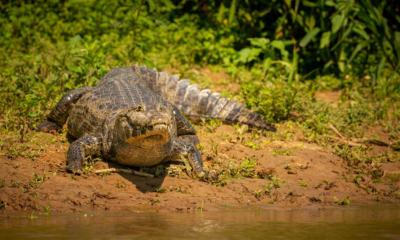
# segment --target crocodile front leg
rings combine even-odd
[[[70,91],[66,93],[52,110],[48,116],[47,115],[47,120],[45,120],[36,127],[36,131],[49,132],[55,130],[57,133],[61,129],[67,120],[70,111],[73,106],[82,96],[84,94],[92,89],[92,87],[82,87],[77,89]]]
[[[190,142],[178,138],[174,138],[173,142],[174,152],[173,156],[171,159],[183,157],[187,159],[189,163],[196,173],[198,175],[204,175],[204,171],[203,166],[202,157],[200,153],[197,148],[193,146]]]
[[[182,139],[194,145],[195,146],[199,144],[201,143],[196,135],[196,132],[194,128],[189,122],[183,115],[175,105],[171,104],[175,118],[177,126],[177,132],[178,138]]]
[[[82,164],[86,156],[91,155],[97,155],[102,156],[102,143],[103,137],[99,134],[91,134],[80,138],[71,144],[68,150],[67,157],[67,166],[62,168],[70,172],[78,174],[82,174]]]

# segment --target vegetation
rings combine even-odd
[[[349,197],[347,194],[346,198],[345,198],[341,200],[335,197],[334,196],[335,203],[338,203],[338,205],[350,205],[350,202]]]
[[[45,118],[46,114],[67,91],[84,86],[92,86],[112,68],[139,63],[162,70],[176,71],[205,87],[214,88],[215,84],[198,71],[203,67],[227,73],[231,78],[218,83],[225,86],[231,83],[240,84],[241,90],[236,98],[280,127],[277,133],[251,131],[251,138],[244,140],[243,135],[249,131],[246,127],[236,126],[237,139],[225,137],[256,150],[266,145],[258,140],[262,134],[274,141],[294,141],[294,134],[300,134],[305,141],[332,148],[351,168],[361,169],[378,183],[382,172],[374,163],[400,160],[399,154],[391,151],[400,145],[400,33],[399,2],[392,0],[375,1],[365,0],[328,0],[308,1],[304,0],[242,1],[155,0],[85,1],[68,0],[64,1],[41,0],[37,1],[24,0],[20,1],[3,1],[0,5],[0,25],[3,33],[0,37],[0,104],[0,154],[12,159],[18,156],[34,159],[46,150],[34,138],[33,128]],[[360,145],[350,145],[333,138],[332,125],[346,139],[379,138],[367,134],[366,127],[373,127],[389,136],[390,144],[386,153],[378,154]],[[255,162],[250,158],[240,162],[231,161],[229,166],[216,162],[209,168],[221,176],[221,187],[225,179],[257,177],[254,171]],[[328,90],[342,93],[337,107],[316,98],[314,93]],[[272,155],[289,155],[300,148],[301,144],[297,147],[273,150]],[[215,132],[221,121],[206,122],[206,134]],[[142,170],[160,176],[167,175],[164,168],[156,167]],[[219,155],[218,144],[211,141],[210,159]],[[87,158],[84,173],[89,174],[96,159]],[[45,176],[31,179],[31,187],[36,187],[45,180]],[[233,91],[226,87],[221,91],[223,95],[233,97]],[[53,141],[66,142],[65,135],[55,135]],[[393,176],[390,181],[398,181],[398,176]],[[292,169],[289,163],[285,168]]]

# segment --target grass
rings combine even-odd
[[[341,200],[335,197],[334,198],[335,203],[338,203],[338,205],[350,205],[350,202],[349,197],[347,194],[346,198],[345,198]]]
[[[156,187],[156,192],[159,193],[164,193],[168,190],[166,188],[162,188],[161,186],[157,188]]]
[[[303,182],[302,180],[298,180],[300,188],[301,187],[307,187],[307,183]]]

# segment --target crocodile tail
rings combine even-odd
[[[268,122],[261,116],[251,110],[245,108],[245,105],[221,96],[221,93],[212,93],[212,90],[208,89],[201,90],[200,85],[196,84],[190,85],[190,79],[184,79],[180,80],[179,75],[168,76],[168,72],[160,72],[159,74],[155,68],[147,69],[146,66],[139,67],[137,64],[132,67],[133,71],[140,77],[142,83],[148,88],[166,100],[174,104],[185,114],[187,118],[194,122],[198,122],[201,121],[200,117],[214,119],[218,119],[225,123],[240,123],[247,124],[249,127],[254,128],[263,129],[276,132],[275,126]]]

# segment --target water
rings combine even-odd
[[[88,213],[86,217],[81,213],[65,214],[45,216],[42,215],[35,219],[28,219],[26,212],[11,216],[7,219],[7,213],[0,213],[0,239],[4,240],[9,239],[337,239],[400,239],[400,205],[381,205],[379,206],[345,207],[335,210],[234,210],[221,212],[173,213],[140,213],[128,211],[116,212]]]

